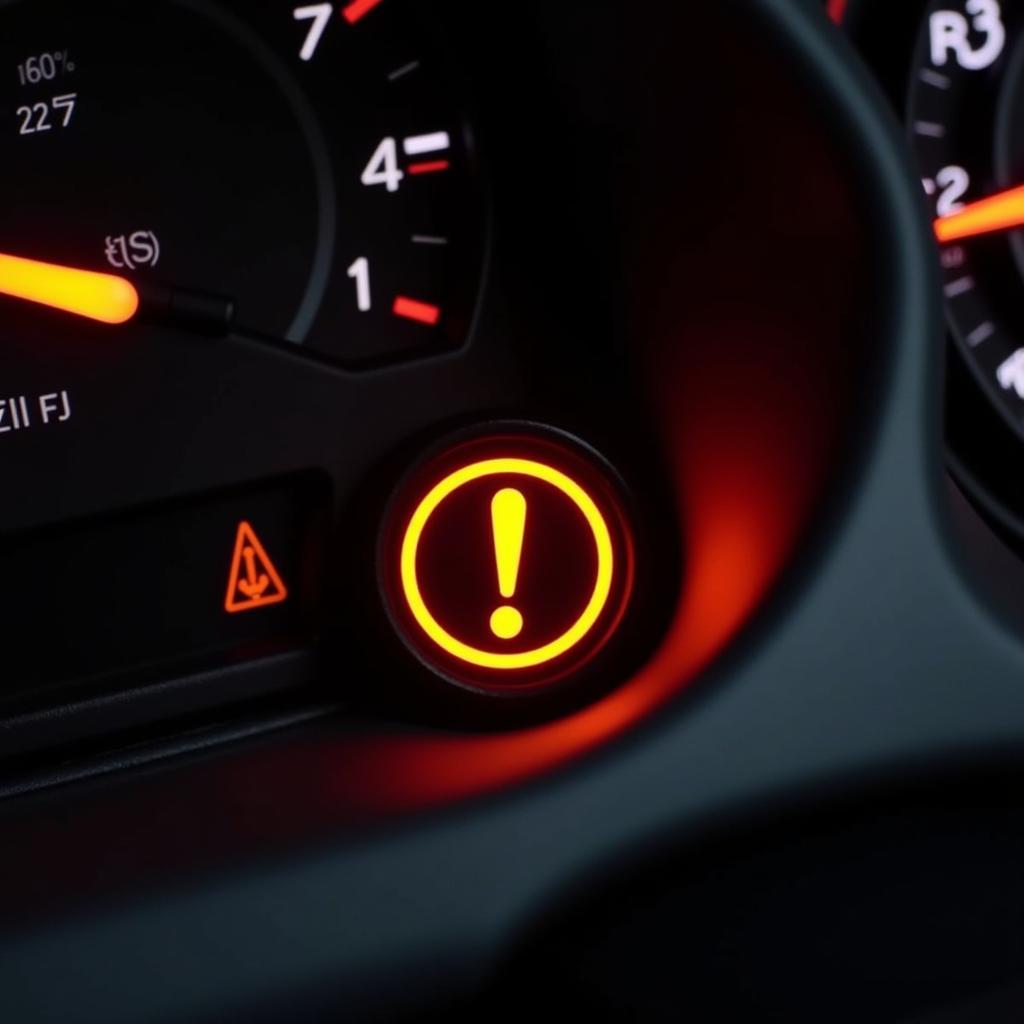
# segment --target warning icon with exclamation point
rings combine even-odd
[[[511,488],[507,488],[498,492],[493,498],[491,506],[495,553],[501,597],[510,599],[515,596],[518,580],[526,524],[527,502],[521,491]],[[498,638],[506,640],[514,639],[522,632],[524,621],[521,613],[512,605],[503,605],[495,610],[491,617],[491,629]]]
[[[277,569],[251,525],[243,521],[238,527],[224,608],[230,615],[282,603],[287,600],[288,591]]]
[[[506,692],[544,685],[578,671],[602,647],[622,617],[632,584],[632,546],[613,479],[597,458],[544,437],[485,438],[462,445],[420,468],[397,496],[381,542],[382,581],[392,619],[416,654],[447,678],[478,688]]]

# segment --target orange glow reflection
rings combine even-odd
[[[418,808],[486,792],[552,769],[613,739],[680,692],[722,651],[746,622],[777,579],[809,520],[835,438],[827,426],[815,430],[823,411],[802,373],[769,372],[765,363],[792,355],[791,333],[780,329],[774,339],[763,323],[747,333],[759,340],[746,354],[735,345],[703,346],[703,363],[660,375],[663,381],[685,382],[660,397],[663,423],[678,457],[674,470],[685,542],[684,584],[673,622],[663,646],[632,680],[596,704],[560,721],[512,734],[359,740],[346,757],[345,798],[368,814]],[[706,356],[717,348],[727,365]],[[720,386],[727,369],[730,387]]]

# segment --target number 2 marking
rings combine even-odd
[[[22,120],[19,130],[19,135],[27,135],[47,131],[53,127],[48,121],[49,107],[44,103],[37,103],[31,106],[18,107],[17,114]]]

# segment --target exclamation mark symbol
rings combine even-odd
[[[506,600],[511,600],[516,594],[525,531],[527,504],[525,497],[519,490],[508,488],[496,493],[491,504],[493,538],[500,594]],[[492,631],[499,639],[510,640],[518,636],[523,628],[523,617],[519,610],[509,605],[503,605],[495,610],[491,617],[490,624]]]

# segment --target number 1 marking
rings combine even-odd
[[[372,300],[370,282],[369,263],[367,258],[361,257],[354,262],[347,271],[348,277],[356,281],[357,305],[360,312],[369,312],[372,307]]]

